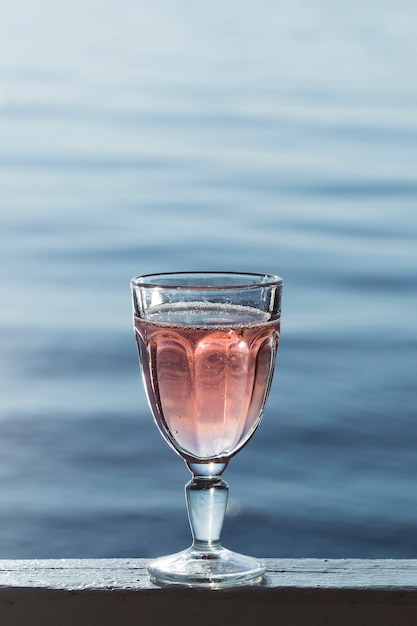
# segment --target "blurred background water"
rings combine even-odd
[[[417,5],[409,0],[352,0],[348,3],[267,0],[197,3],[186,0],[120,1],[74,0],[70,3],[18,0],[2,4],[0,30],[0,555],[4,558],[148,556],[181,549],[190,543],[182,487],[190,475],[181,460],[167,447],[154,426],[142,390],[132,328],[129,279],[145,272],[200,269],[274,272],[285,279],[282,337],[275,378],[263,423],[252,441],[230,464],[225,476],[231,487],[231,502],[222,537],[226,546],[261,556],[372,557],[417,557],[417,411],[416,407],[417,169]]]

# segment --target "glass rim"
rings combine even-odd
[[[263,288],[269,286],[281,286],[284,280],[279,276],[274,274],[251,272],[227,271],[180,271],[178,272],[164,272],[141,275],[132,278],[130,282],[133,287],[156,288],[177,290],[181,289],[192,290],[214,290],[212,291]],[[200,278],[218,276],[238,277],[242,279],[245,275],[248,279],[260,278],[255,282],[239,282],[228,284],[204,284],[203,279],[201,284],[183,284],[180,280],[188,276],[193,278],[202,277]],[[162,282],[158,282],[158,279],[168,278],[175,279],[176,276],[179,282],[174,282],[170,284],[165,284]]]

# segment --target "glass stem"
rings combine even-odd
[[[228,498],[228,484],[219,477],[201,477],[195,476],[185,485],[188,516],[193,539],[193,546],[200,550],[213,550],[220,546],[220,536],[223,524]]]

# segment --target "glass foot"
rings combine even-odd
[[[236,553],[219,546],[208,549],[199,549],[196,545],[176,554],[159,558],[149,563],[148,570],[152,582],[159,585],[179,585],[196,587],[217,588],[232,587],[242,585],[252,585],[260,582],[266,569],[265,565],[254,558]]]

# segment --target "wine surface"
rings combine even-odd
[[[136,337],[148,399],[158,427],[169,443],[183,456],[189,460],[227,459],[245,444],[259,423],[270,385],[279,335],[279,321],[269,321],[269,314],[251,307],[188,302],[159,306],[149,311],[146,320],[135,317]]]

